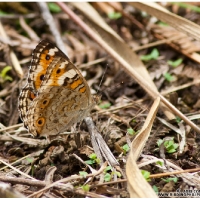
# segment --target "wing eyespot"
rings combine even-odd
[[[50,56],[48,55],[46,55],[46,60],[50,60]]]
[[[44,78],[44,74],[40,75],[40,77],[41,82]]]
[[[58,74],[62,71],[59,69],[55,72]]]
[[[40,118],[36,121],[36,124],[41,127],[42,126],[44,125],[45,121],[46,120],[42,117]]]

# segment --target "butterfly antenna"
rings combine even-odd
[[[108,68],[108,64],[107,64],[102,76],[101,80],[98,87],[97,94],[99,93],[99,89],[101,85],[104,78],[106,72]]]

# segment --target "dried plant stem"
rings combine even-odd
[[[84,22],[70,9],[67,7],[65,3],[61,2],[57,2],[58,5],[75,21],[84,31],[100,45],[120,63],[138,83],[140,83],[143,88],[144,89],[154,98],[158,97],[159,96],[160,97],[162,102],[169,108],[177,115],[189,125],[197,132],[200,133],[200,128],[198,127],[191,121],[182,113],[175,107],[165,98],[157,91],[154,90],[147,81],[145,81],[143,77],[134,70],[125,60],[120,57],[116,51],[113,51],[112,47],[106,43],[102,43],[102,41],[101,37]]]
[[[200,171],[200,168],[197,168],[193,169],[182,170],[170,172],[156,174],[150,175],[150,178],[158,178],[167,176],[179,174],[191,172],[196,172]]]
[[[52,15],[49,10],[47,5],[46,2],[38,2],[39,7],[40,7],[43,18],[46,22],[48,24],[50,31],[51,31],[53,36],[55,37],[56,43],[61,50],[67,55],[66,49],[63,42],[60,34],[58,30],[54,21],[54,19]]]
[[[40,187],[45,187],[46,185],[47,184],[43,181],[38,181],[40,180],[35,181],[34,179],[34,181],[29,179],[19,178],[20,177],[14,178],[12,177],[0,176],[0,181],[7,182],[13,184],[19,184],[31,186]]]
[[[10,58],[12,62],[14,68],[16,72],[19,77],[19,78],[23,78],[23,74],[24,75],[21,67],[17,58],[15,54],[11,49],[10,51]],[[5,31],[1,22],[0,20],[0,34],[3,38],[8,39],[9,39]]]

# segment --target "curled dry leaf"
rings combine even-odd
[[[155,193],[151,187],[144,178],[141,173],[136,163],[136,161],[141,153],[146,142],[149,136],[153,123],[154,119],[155,119],[158,108],[160,102],[160,98],[157,98],[154,102],[153,106],[151,108],[143,127],[131,144],[131,148],[130,153],[128,157],[126,169],[128,188],[130,195],[130,197],[143,198],[152,197],[150,198],[155,198],[157,197]]]
[[[155,37],[162,40],[165,39],[169,39],[174,38],[173,40],[167,41],[166,42],[167,44],[176,50],[181,52],[181,53],[199,63],[200,63],[200,55],[197,53],[196,52],[200,51],[200,44],[198,41],[194,41],[191,37],[189,37],[185,34],[180,32],[173,28],[168,26],[165,26],[153,25],[152,30],[154,33]]]

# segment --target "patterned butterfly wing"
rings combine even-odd
[[[35,96],[31,101],[23,100],[28,108],[28,110],[25,117],[22,117],[29,132],[36,136],[37,135],[43,136],[56,134],[64,130],[68,127],[81,120],[86,116],[95,104],[95,102],[90,92],[89,86],[77,68],[73,65],[65,54],[54,45],[46,41],[42,41],[36,48],[33,53],[33,60],[28,79],[28,83],[29,87],[22,89],[21,99],[24,94],[27,96],[31,94],[29,89],[31,88]]]

